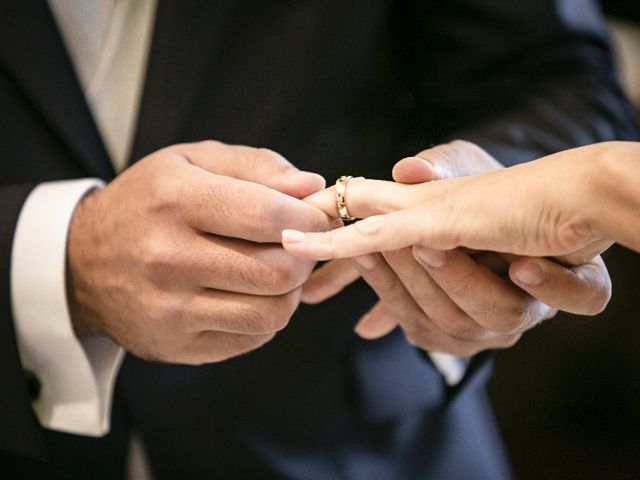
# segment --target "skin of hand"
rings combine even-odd
[[[302,238],[299,232],[294,232],[292,241],[283,234],[285,248],[292,253],[307,258],[321,259],[353,257],[354,267],[374,289],[381,300],[360,322],[355,330],[364,337],[373,338],[385,334],[399,324],[410,342],[424,349],[468,356],[488,348],[503,348],[514,344],[524,331],[555,314],[557,309],[578,313],[592,314],[602,310],[610,298],[610,281],[602,259],[593,256],[611,243],[599,239],[582,252],[580,265],[569,268],[545,258],[521,258],[490,253],[492,245],[474,246],[463,244],[441,246],[423,242],[419,237],[403,238],[405,230],[420,230],[422,218],[421,204],[430,205],[421,193],[450,183],[492,175],[472,175],[480,171],[498,172],[500,165],[480,148],[467,142],[457,141],[425,151],[398,163],[392,172],[397,183],[355,179],[350,182],[347,191],[347,203],[351,214],[359,218],[372,217],[344,228]],[[346,260],[340,260],[342,266],[329,263],[312,275],[310,292],[304,297],[313,300],[334,294],[347,284]],[[447,209],[438,209],[440,221],[464,229],[465,223],[475,221],[477,213],[467,204],[454,218]],[[336,217],[334,192],[328,189],[305,199]],[[475,198],[475,202],[495,204],[491,190],[485,190]],[[385,224],[387,217],[405,215],[390,227]],[[447,180],[410,185],[420,178],[430,180],[443,177]],[[378,237],[384,233],[385,241],[369,242],[369,234]],[[475,250],[465,251],[457,246],[470,246]],[[359,235],[355,245],[351,244],[355,235]],[[573,259],[566,257],[563,262],[572,263]]]
[[[312,271],[315,262],[290,256],[279,243],[281,230],[289,226],[312,231],[322,231],[335,227],[335,221],[320,210],[298,199],[324,188],[324,180],[316,174],[299,171],[279,155],[269,150],[204,141],[199,143],[175,145],[155,152],[129,168],[103,189],[93,191],[78,205],[70,227],[67,252],[67,293],[72,321],[77,335],[104,332],[130,352],[141,358],[175,363],[198,364],[220,361],[256,348],[273,338],[277,331],[285,327],[299,302],[302,284]]]

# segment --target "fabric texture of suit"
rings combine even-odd
[[[114,401],[111,434],[98,440],[41,429],[30,408],[30,388],[18,358],[9,295],[10,251],[16,220],[25,198],[38,182],[93,176],[109,180],[114,173],[46,3],[32,0],[22,2],[0,1],[0,268],[0,476],[11,478],[117,478],[122,474],[128,432],[134,428],[143,438],[156,478],[294,478],[317,479],[509,478],[509,470],[483,389],[490,370],[489,354],[477,355],[460,385],[449,389],[426,356],[408,344],[399,331],[373,343],[357,339],[351,328],[376,299],[368,287],[359,282],[321,306],[301,306],[288,327],[268,345],[252,353],[218,364],[196,367],[153,364],[128,356],[120,373]],[[283,2],[160,0],[132,161],[168,144],[206,139],[273,148],[300,168],[320,173],[330,180],[345,173],[386,179],[395,161],[451,137],[476,141],[506,164],[514,164],[569,147],[606,139],[635,138],[632,115],[614,77],[607,31],[593,2],[578,0],[497,2],[490,0],[396,2],[380,0]]]

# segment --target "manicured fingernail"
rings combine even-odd
[[[368,254],[369,255],[365,255],[359,256],[354,258],[355,263],[362,268],[366,270],[372,270],[376,268],[376,262],[373,256]]]
[[[282,239],[283,243],[300,243],[304,241],[306,237],[304,233],[300,231],[287,229],[282,231]]]
[[[440,250],[436,250],[429,248],[423,247],[416,252],[418,260],[423,263],[432,268],[440,268],[444,265],[446,258],[446,252]]]
[[[538,264],[534,263],[529,263],[514,273],[516,278],[520,283],[530,286],[538,286],[542,284],[544,275],[542,269]]]

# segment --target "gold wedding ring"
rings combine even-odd
[[[352,176],[341,176],[336,182],[335,186],[336,204],[337,209],[339,216],[342,220],[349,221],[355,220],[355,217],[351,216],[348,211],[346,203],[346,195],[347,185]]]

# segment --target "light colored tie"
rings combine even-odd
[[[91,110],[116,172],[122,171],[126,166],[134,135],[152,35],[157,0],[49,0],[53,9]]]

